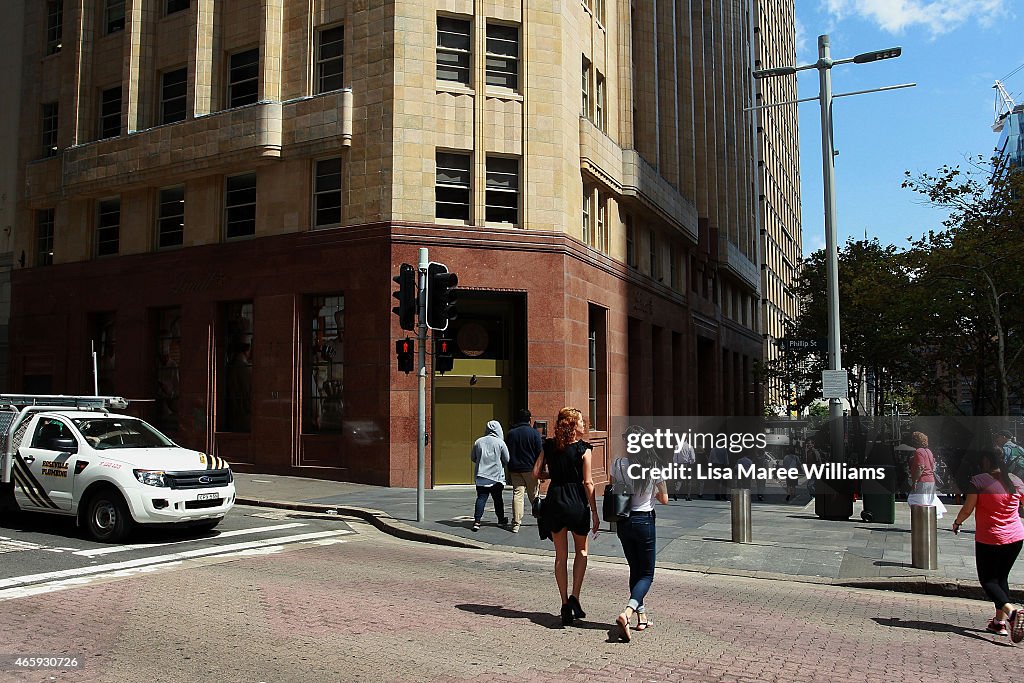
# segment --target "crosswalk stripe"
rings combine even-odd
[[[89,558],[108,554],[188,543],[194,543],[206,540],[213,540],[252,534],[276,531],[305,526],[305,523],[287,523],[278,525],[220,532],[216,537],[209,537],[188,539],[158,543],[110,546],[76,551],[75,555]]]
[[[8,578],[0,580],[0,589],[4,589],[48,581],[93,575],[102,573],[143,567],[201,557],[207,557],[274,545],[281,545],[354,534],[348,530],[315,532],[197,549],[162,555],[94,566],[69,569]]]

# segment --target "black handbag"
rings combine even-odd
[[[602,504],[603,520],[610,523],[620,522],[629,517],[631,509],[631,495],[628,493],[620,493],[615,491],[613,484],[608,483],[605,488]]]
[[[540,518],[542,513],[542,506],[544,498],[538,494],[532,501],[532,515],[536,518]]]

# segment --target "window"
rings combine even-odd
[[[42,156],[45,158],[56,156],[58,149],[58,142],[57,138],[58,130],[58,103],[54,102],[52,103],[46,103],[42,105],[42,115],[41,136]]]
[[[312,316],[308,330],[310,335],[310,358],[311,380],[304,391],[305,432],[312,433],[340,431],[342,427],[343,407],[344,315],[345,302],[343,294],[337,294],[311,297],[310,308]]]
[[[581,116],[590,118],[590,72],[591,64],[585,57],[582,63],[582,89]]]
[[[165,14],[169,15],[187,9],[189,6],[189,0],[166,0],[166,9]]]
[[[438,16],[437,23],[436,75],[437,80],[457,82],[468,86],[470,82],[470,60],[471,52],[470,21]]]
[[[47,6],[46,55],[54,54],[60,51],[62,46],[63,1],[64,0],[48,0]]]
[[[106,0],[105,4],[104,13],[105,33],[108,34],[123,30],[125,27],[125,0]]]
[[[517,158],[496,157],[488,156],[486,163],[486,213],[485,218],[486,222],[518,223],[519,171],[519,162]]]
[[[249,301],[226,304],[222,306],[223,333],[221,354],[223,371],[218,373],[219,425],[221,431],[246,433],[251,431],[252,395],[252,373],[253,369],[252,354],[254,312],[253,303]]]
[[[625,218],[626,246],[626,262],[629,267],[637,268],[636,240],[635,229],[632,216],[627,214]]]
[[[36,212],[36,265],[43,266],[53,264],[54,248],[54,232],[55,210],[51,209],[40,210]]]
[[[600,251],[606,251],[606,235],[607,213],[607,198],[599,192],[597,198],[597,208],[593,246]]]
[[[657,240],[653,229],[648,229],[649,263],[649,275],[653,278],[658,278],[660,274],[658,266],[657,255]]]
[[[598,72],[596,73],[595,96],[595,112],[594,123],[602,132],[607,132],[607,124],[605,112],[606,108],[605,79],[603,75]]]
[[[243,106],[257,102],[259,97],[259,51],[257,47],[243,52],[236,53],[231,55],[229,61],[228,90],[227,96],[228,108]]]
[[[582,239],[585,244],[590,244],[591,232],[590,228],[591,216],[591,212],[592,190],[584,184],[583,190],[582,203]]]
[[[461,220],[470,220],[471,160],[469,153],[436,152],[435,214],[437,218],[445,218]]]
[[[593,9],[594,15],[598,22],[604,25],[605,21],[605,0],[593,0]]]
[[[333,158],[317,161],[315,169],[314,192],[314,227],[321,227],[335,226],[341,224],[341,206],[342,202],[341,181],[341,158]]]
[[[183,242],[183,238],[185,211],[185,192],[184,185],[160,190],[158,210],[158,248],[181,246]]]
[[[33,436],[30,447],[35,448],[49,450],[53,450],[52,440],[56,438],[75,438],[69,427],[60,420],[53,418],[41,418],[38,423],[38,427]]]
[[[98,209],[96,236],[96,256],[116,255],[119,250],[120,198],[100,200],[97,205]]]
[[[321,29],[318,34],[316,72],[316,84],[315,95],[343,88],[344,38],[344,26],[337,26],[329,29]]]
[[[519,27],[494,24],[488,24],[487,28],[486,49],[486,85],[491,86],[497,86],[514,90],[518,90]]]
[[[225,237],[231,238],[254,235],[256,223],[256,172],[252,172],[228,177],[226,181],[225,218]]]
[[[588,414],[590,429],[601,430],[607,429],[605,398],[607,393],[606,309],[591,304],[588,308]]]
[[[114,384],[116,365],[116,337],[115,314],[111,312],[89,314],[88,321],[92,350],[96,355],[96,379],[100,396],[108,396],[117,395]],[[92,377],[92,364],[91,357],[88,366],[88,377]]]
[[[181,363],[181,308],[176,307],[157,310],[155,316],[156,340],[156,384],[153,423],[163,431],[176,431],[179,427],[179,413],[180,379],[179,370]]]
[[[100,139],[115,137],[121,135],[121,117],[122,87],[119,86],[102,91],[100,109]]]
[[[670,267],[670,287],[674,290],[680,290],[679,277],[679,256],[676,247],[672,246],[669,251]]]
[[[187,68],[181,68],[172,71],[164,72],[161,79],[160,124],[167,124],[186,120],[186,96]]]

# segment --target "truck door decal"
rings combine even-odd
[[[12,469],[15,481],[21,489],[25,496],[34,502],[38,507],[55,509],[59,509],[57,505],[53,502],[31,472],[19,453],[16,453]]]

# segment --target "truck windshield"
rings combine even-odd
[[[131,448],[148,448],[175,447],[174,443],[154,428],[140,420],[128,418],[81,418],[72,420],[88,443],[96,450]]]

